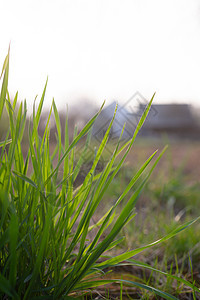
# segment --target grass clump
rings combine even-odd
[[[109,161],[101,172],[96,172],[96,168],[107,143],[114,116],[106,132],[98,149],[94,149],[92,164],[83,181],[79,186],[75,185],[76,180],[84,163],[84,156],[90,144],[91,129],[102,108],[87,124],[79,134],[75,128],[73,141],[69,144],[68,123],[66,118],[65,135],[65,144],[61,143],[61,127],[56,105],[53,99],[43,137],[38,135],[38,129],[46,88],[46,84],[37,109],[34,102],[32,118],[28,132],[28,150],[25,156],[22,151],[22,142],[26,121],[26,102],[20,104],[16,111],[17,99],[17,94],[12,104],[7,90],[8,82],[9,58],[8,52],[2,71],[3,79],[0,100],[0,118],[5,105],[9,118],[9,126],[5,140],[0,143],[1,149],[0,158],[0,294],[2,299],[70,299],[83,297],[92,289],[115,282],[125,286],[135,286],[167,299],[177,299],[166,292],[146,284],[132,280],[119,279],[105,279],[104,275],[110,268],[126,264],[134,265],[161,273],[149,265],[130,259],[135,255],[172,237],[196,221],[190,221],[176,228],[166,236],[157,241],[142,247],[114,256],[105,256],[105,252],[117,246],[122,240],[118,234],[127,223],[135,217],[134,208],[144,186],[166,149],[162,151],[154,161],[157,151],[150,156],[131,179],[116,201],[109,209],[95,224],[91,222],[100,203],[111,183],[123,164],[148,113],[152,102],[152,98],[141,118],[131,140],[125,146],[120,146],[120,140],[110,156]],[[49,138],[50,134],[49,121],[53,112],[57,129],[57,143],[53,153],[50,152]],[[194,293],[199,290],[195,285],[175,275],[165,273],[164,275],[179,281],[192,289]],[[86,135],[85,144],[81,152],[76,153],[77,143]],[[116,208],[123,203],[120,212],[116,213]],[[130,191],[132,192],[128,199],[124,200]],[[147,170],[144,178],[140,176]],[[123,155],[118,159],[123,149]]]

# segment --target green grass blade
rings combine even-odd
[[[79,272],[77,271],[75,272],[75,276],[72,281],[71,285],[69,288],[68,293],[73,287],[73,286],[83,278],[86,273],[90,268],[97,260],[101,255],[110,245],[114,240],[117,235],[123,227],[130,219],[136,202],[142,190],[144,185],[158,162],[161,158],[165,150],[165,148],[161,153],[152,167],[148,175],[136,191],[131,197],[128,202],[123,209],[116,221],[111,230],[107,235],[105,239],[97,245],[97,247],[90,253],[89,251],[86,256],[87,258],[88,256],[87,262],[84,256],[83,258],[83,262],[81,267],[80,268]],[[107,217],[106,219],[102,226],[105,226],[105,222],[107,222]],[[66,281],[67,283],[67,279],[66,277]],[[80,226],[82,226],[81,223]],[[109,214],[108,217],[109,219]],[[80,264],[81,266],[81,261]]]
[[[6,70],[7,66],[8,68],[9,61],[9,57],[10,47],[9,45],[8,54],[7,53],[6,57],[3,64],[2,71],[0,77],[0,81],[1,79],[3,74]]]
[[[16,92],[13,102],[13,109],[15,109],[17,103],[18,97],[18,92]]]
[[[46,138],[48,137],[47,133],[49,129],[50,120],[52,112],[53,106],[53,102],[50,108],[50,110],[46,124],[43,136],[41,144],[41,151],[42,151],[45,139]]]
[[[63,174],[62,195],[62,205],[64,205],[66,197],[67,189],[67,185],[69,176],[71,176],[71,174],[69,174],[69,154],[65,157],[64,161]],[[64,152],[66,152],[69,146],[69,140],[68,123],[68,111],[67,109],[65,124],[65,139]],[[67,207],[66,209],[68,209]]]
[[[24,175],[18,172],[14,171],[12,171],[14,175],[15,175],[26,182],[27,182],[32,186],[37,189],[38,189],[38,187],[35,183],[35,182],[31,180],[31,179]]]
[[[145,246],[138,248],[134,250],[129,251],[125,253],[110,259],[102,263],[96,265],[97,268],[101,268],[106,266],[109,267],[113,265],[115,265],[136,255],[137,254],[151,247],[166,241],[171,238],[173,237],[193,224],[200,219],[200,217],[197,218],[182,225],[178,227],[170,233],[162,238],[161,238],[158,240]]]
[[[17,250],[18,234],[18,222],[17,215],[14,213],[13,213],[10,220],[9,230],[10,246],[10,254],[11,252],[10,259],[10,268],[9,281],[13,288],[15,287],[15,285],[17,277],[17,253],[16,248]]]
[[[141,283],[128,280],[122,280],[121,278],[120,282],[121,281],[125,284],[132,286],[135,286],[146,290],[154,293],[154,294],[164,298],[164,299],[171,300],[177,300],[179,299],[175,297],[166,292],[164,292],[158,289],[151,286],[146,285]]]
[[[85,290],[89,288],[95,288],[109,284],[116,283],[122,283],[126,286],[135,286],[141,289],[144,289],[155,294],[164,298],[164,299],[171,300],[177,300],[179,299],[167,293],[155,288],[141,283],[128,280],[118,279],[114,279],[112,280],[96,280],[88,282],[82,282],[76,286],[75,290]]]
[[[48,78],[47,78],[44,89],[42,95],[42,97],[41,97],[39,105],[37,110],[36,117],[36,125],[37,123],[36,127],[38,127],[39,122],[41,114],[44,101],[46,91],[48,80]]]
[[[144,122],[146,117],[147,117],[149,111],[155,94],[154,94],[152,98],[146,108],[142,115],[140,120],[137,126],[132,138],[125,146],[129,146],[128,147],[125,153],[120,161],[113,171],[106,184],[102,190],[100,195],[99,198],[102,198],[103,195],[107,189],[110,185],[113,179],[116,175],[120,169],[124,162],[134,142],[136,137]],[[123,145],[122,148],[119,149],[115,155],[117,157],[125,147]],[[140,176],[143,171],[142,169],[140,174]],[[138,176],[139,178],[139,174],[138,172]],[[145,165],[144,168],[146,167]],[[155,155],[154,153],[153,155]],[[134,179],[133,180],[134,182]]]
[[[23,299],[25,300],[30,298],[30,294],[34,285],[35,281],[39,275],[41,267],[44,262],[44,255],[47,248],[48,250],[48,241],[50,232],[49,231],[51,224],[51,216],[52,214],[51,207],[50,205],[47,214],[45,218],[45,223],[43,233],[42,232],[40,247],[37,256],[31,279],[28,287],[26,291],[25,295]]]
[[[53,171],[49,176],[45,183],[46,185],[48,182],[57,171],[60,166],[65,158],[72,149],[78,142],[81,138],[82,137],[87,134],[87,133],[90,129],[103,108],[104,102],[101,108],[97,114],[91,119],[81,131],[65,152],[64,154],[59,161],[57,165]]]
[[[55,120],[56,126],[58,137],[58,145],[59,149],[58,156],[58,160],[60,160],[61,150],[61,144],[62,146],[61,139],[61,127],[60,120],[58,112],[54,99],[53,100],[53,108]]]
[[[20,300],[20,298],[17,294],[16,291],[14,291],[12,286],[8,280],[0,273],[0,290],[1,294],[4,293],[5,295],[17,300]]]
[[[107,142],[108,141],[109,133],[113,123],[117,109],[117,105],[115,111],[115,112],[113,117],[106,132],[99,148],[96,155],[95,156],[94,161],[90,170],[87,175],[79,192],[79,194],[82,198],[82,195],[83,191],[88,184],[88,183],[92,176],[93,177],[94,172],[97,165]],[[88,203],[87,207],[83,214],[82,219],[84,219],[87,224],[87,220],[91,219],[92,216],[95,210],[98,205],[97,199],[95,197],[92,202],[93,202],[91,206],[91,203]],[[87,213],[87,218],[85,219],[85,217]],[[91,207],[91,208],[88,207],[92,206]],[[104,180],[106,179],[105,177]],[[96,193],[98,193],[97,191]],[[108,177],[108,174],[107,175]]]
[[[80,171],[82,164],[83,166],[85,156],[89,147],[90,141],[91,141],[92,131],[90,130],[87,136],[87,137],[83,151],[80,155],[79,159],[74,169],[73,177],[73,181],[75,181]]]
[[[155,268],[145,263],[131,259],[127,260],[128,265],[130,263],[131,265],[147,269],[151,270],[164,275],[165,276],[176,280],[193,289],[193,287],[195,291],[200,292],[200,289],[196,287],[191,283],[187,280],[178,276],[171,274],[169,274],[165,272]],[[125,263],[124,263],[125,266],[127,264]],[[121,264],[123,265],[123,263]]]
[[[8,81],[9,67],[9,60],[10,50],[10,46],[8,52],[8,53],[5,59],[2,70],[1,76],[0,79],[2,76],[4,72],[4,74],[3,81],[1,89],[0,100],[0,118],[1,120],[1,116],[3,111],[4,105],[6,98],[7,89],[8,85]]]
[[[12,139],[8,139],[10,140],[1,141],[0,143],[0,147],[4,147],[12,142]]]
[[[155,96],[155,92],[145,109],[139,121],[135,130],[132,138],[120,148],[117,154],[118,156],[126,147],[127,149],[120,162],[120,164],[118,168],[120,168],[128,154],[138,134],[138,133],[142,127],[146,119],[152,104],[153,100]]]

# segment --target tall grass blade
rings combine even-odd
[[[198,217],[191,221],[185,223],[185,224],[178,227],[172,231],[172,232],[156,241],[147,245],[134,250],[129,251],[125,253],[112,258],[102,263],[97,264],[96,267],[99,268],[103,268],[117,264],[132,257],[141,252],[151,247],[166,241],[179,233],[196,222],[200,219],[200,217]]]
[[[19,300],[20,300],[20,298],[17,294],[15,290],[13,288],[9,281],[10,280],[7,280],[0,272],[0,295],[4,295],[3,294],[8,296],[14,299]]]
[[[48,78],[47,78],[44,89],[42,95],[42,97],[41,97],[39,105],[37,110],[36,117],[36,127],[38,127],[39,122],[41,114],[44,101],[46,91],[48,80]]]
[[[179,299],[169,294],[158,289],[141,283],[128,280],[118,279],[114,279],[112,280],[95,280],[93,281],[80,283],[75,289],[76,290],[82,289],[85,290],[89,288],[97,288],[98,286],[102,286],[107,284],[111,284],[115,282],[118,283],[122,283],[127,286],[136,286],[142,289],[144,289],[150,292],[152,292],[156,295],[163,297],[163,299],[172,300],[177,300]]]
[[[3,66],[0,78],[0,80],[4,72],[4,74],[3,81],[1,90],[0,99],[0,118],[1,120],[1,116],[3,111],[4,105],[6,98],[7,89],[8,85],[9,66],[9,59],[10,51],[10,47],[9,47],[7,56],[6,56]]]
[[[98,113],[91,119],[81,131],[78,135],[73,141],[59,161],[57,165],[53,171],[48,177],[45,183],[46,185],[48,182],[57,171],[60,166],[65,158],[72,149],[78,142],[81,138],[82,137],[87,134],[87,133],[90,129],[103,108],[104,102],[100,109]]]
[[[17,256],[17,251],[16,253],[18,238],[18,221],[16,213],[14,212],[11,216],[9,227],[10,248],[10,254],[11,252],[10,259],[10,269],[9,280],[14,290],[15,287],[17,275],[17,263],[18,265]]]
[[[10,140],[7,140],[0,142],[0,147],[4,147],[12,142],[12,139],[8,139]]]

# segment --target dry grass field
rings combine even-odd
[[[159,168],[163,167],[167,169],[173,168],[174,172],[178,171],[182,167],[183,176],[187,177],[189,181],[188,183],[192,181],[196,181],[200,182],[200,137],[198,142],[187,140],[189,141],[180,141],[176,143],[174,142],[169,144],[169,148],[159,164],[157,170],[159,173]],[[155,141],[153,146],[152,143],[146,145],[144,139],[141,143],[140,141],[132,148],[128,158],[128,164],[135,166],[135,162],[142,161],[146,158],[157,149],[161,149],[166,144],[162,143],[157,143],[157,145]]]

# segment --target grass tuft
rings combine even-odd
[[[124,264],[135,265],[163,274],[169,278],[174,279],[192,288],[194,296],[199,291],[195,284],[171,274],[165,273],[145,264],[130,259],[138,253],[163,242],[174,236],[195,222],[198,218],[174,229],[171,233],[148,245],[111,257],[105,256],[105,252],[121,243],[124,238],[119,238],[119,234],[129,221],[135,217],[135,206],[147,181],[166,150],[166,146],[161,152],[156,159],[157,151],[152,154],[134,175],[113,205],[100,218],[93,226],[92,221],[103,198],[123,164],[150,110],[154,95],[145,110],[130,141],[125,146],[121,145],[119,140],[104,169],[98,172],[97,167],[109,139],[109,135],[115,116],[117,108],[98,149],[94,149],[92,163],[82,183],[77,187],[76,181],[84,164],[84,159],[91,140],[91,129],[103,106],[99,111],[86,125],[79,133],[75,128],[73,141],[69,143],[68,121],[66,117],[64,147],[61,141],[61,129],[58,111],[54,99],[53,101],[44,133],[41,137],[38,132],[38,128],[43,106],[47,81],[37,111],[34,102],[31,122],[29,123],[27,153],[24,158],[22,144],[27,117],[26,102],[17,106],[17,93],[12,104],[7,90],[9,66],[9,51],[2,69],[3,80],[0,98],[0,118],[5,104],[9,120],[9,127],[6,139],[0,142],[1,150],[0,173],[0,295],[2,299],[66,299],[73,299],[82,295],[92,289],[112,283],[119,283],[121,290],[120,294],[121,300],[123,287],[132,286],[146,290],[166,299],[177,299],[173,295],[147,284],[120,278],[111,280],[105,279],[98,279],[99,274],[106,274],[108,269]],[[54,114],[57,131],[57,144],[52,156],[49,143],[50,131],[49,125],[52,112]],[[85,135],[85,144],[81,151],[77,146]]]

